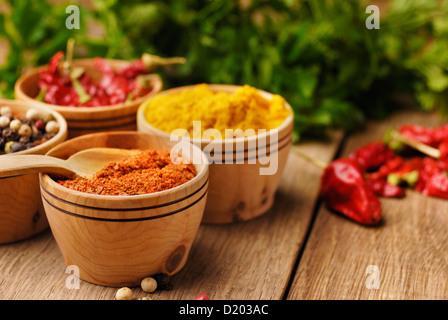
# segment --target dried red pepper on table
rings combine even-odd
[[[405,137],[418,142],[435,147],[438,145],[440,137],[434,134],[434,129],[430,128],[419,125],[411,124],[406,124],[408,125],[403,125],[398,128],[398,131]]]
[[[387,182],[386,180],[382,179],[375,179],[367,178],[366,181],[367,186],[369,186],[376,195],[384,197],[403,197],[405,194],[405,190],[399,186],[393,185]]]
[[[422,168],[419,174],[419,179],[415,188],[418,191],[425,195],[430,196],[438,197],[448,199],[448,179],[447,172],[444,168],[439,161],[436,160],[429,157],[425,157],[422,161]]]
[[[393,151],[381,141],[374,141],[358,148],[351,153],[349,157],[357,162],[363,171],[370,171],[378,168],[388,160],[394,157],[395,155]]]
[[[387,180],[390,184],[394,185],[405,184],[412,187],[417,183],[418,179],[419,173],[423,167],[422,158],[418,157],[413,158],[403,162],[401,166],[395,169],[390,171],[387,176]]]
[[[373,180],[384,179],[392,172],[399,169],[403,164],[404,163],[404,159],[400,156],[395,156],[389,159],[375,171],[369,174],[369,178]]]
[[[374,225],[379,223],[381,219],[381,203],[373,191],[364,179],[364,175],[358,164],[355,160],[348,158],[339,158],[330,163],[325,169],[321,178],[321,196],[328,207],[336,211],[361,224],[368,225]]]
[[[405,142],[407,145],[429,156],[426,157],[413,159],[408,162],[408,167],[407,171],[413,170],[412,173],[416,173],[415,177],[417,181],[415,185],[415,190],[425,195],[448,199],[448,125],[443,125],[435,128],[431,128],[415,125],[406,125],[399,128],[401,134],[411,141]]]
[[[399,126],[398,130],[403,136],[417,142],[436,148],[445,140],[448,140],[448,124],[447,124],[432,128],[419,125],[411,124]]]
[[[422,140],[428,143],[425,147],[438,148],[439,160],[428,157],[416,157],[406,160],[396,153],[385,143],[377,141],[372,142],[358,148],[346,158],[340,158],[326,165],[319,161],[315,161],[306,155],[296,152],[324,169],[321,179],[321,197],[329,208],[336,211],[361,224],[372,225],[378,224],[381,219],[381,204],[377,196],[392,197],[402,197],[406,193],[402,185],[413,187],[424,195],[448,199],[448,125],[432,129],[414,125],[400,126],[401,132],[408,139],[414,139],[423,146]],[[423,153],[428,150],[406,142],[410,146]],[[433,157],[435,152],[430,153]],[[401,142],[397,140],[393,142]]]

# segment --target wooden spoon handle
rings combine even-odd
[[[6,155],[4,156],[0,156],[0,178],[9,177],[20,175],[44,172],[44,173],[61,175],[65,177],[75,177],[76,175],[70,168],[69,164],[65,161],[57,158],[41,155],[12,155],[10,156]]]

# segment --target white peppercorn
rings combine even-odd
[[[154,278],[150,277],[146,277],[148,278],[144,278],[141,282],[141,287],[144,292],[148,292],[150,293],[154,292],[157,288],[157,282]]]
[[[32,128],[27,124],[22,124],[19,129],[18,132],[18,133],[20,136],[29,137],[32,135]]]
[[[0,114],[1,116],[5,116],[9,115],[8,116],[12,114],[12,111],[10,107],[8,106],[4,106],[0,108]]]
[[[11,121],[9,125],[12,130],[18,131],[20,128],[22,124],[20,120],[15,119]]]
[[[31,127],[32,131],[32,135],[37,135],[39,133],[39,129],[35,126],[37,125],[32,125]]]
[[[132,300],[133,298],[133,293],[131,289],[127,287],[123,287],[123,288],[118,289],[116,293],[116,299],[119,300]]]
[[[40,119],[40,115],[38,111],[35,109],[29,109],[26,113],[26,117],[27,119],[32,121]]]
[[[45,127],[45,131],[48,133],[57,133],[59,130],[59,124],[57,122],[52,120],[47,123]]]
[[[10,122],[10,118],[7,116],[1,116],[0,119],[0,128],[4,128],[8,126],[9,126]]]
[[[55,119],[52,113],[43,113],[45,114],[41,114],[41,119],[46,123],[50,122],[51,121],[55,120]]]

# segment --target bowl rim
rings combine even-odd
[[[18,98],[28,102],[52,108],[61,113],[67,112],[86,113],[99,113],[103,111],[113,111],[132,106],[139,105],[147,99],[161,91],[163,87],[163,81],[160,75],[152,72],[155,78],[153,90],[152,90],[143,96],[131,101],[118,104],[110,105],[86,107],[84,106],[64,106],[52,104],[37,100],[24,92],[22,88],[23,83],[28,80],[28,78],[36,75],[40,72],[47,69],[48,65],[41,65],[43,66],[38,66],[31,69],[22,74],[16,82],[14,88],[15,94]],[[94,62],[95,58],[85,58],[81,59],[73,59],[74,64]],[[131,62],[126,60],[110,59],[102,58],[110,62],[124,65]]]
[[[187,137],[182,137],[180,138],[189,140],[194,144],[224,144],[248,142],[271,136],[275,129],[279,133],[283,131],[293,124],[294,116],[294,112],[289,103],[285,99],[285,106],[290,112],[290,114],[278,127],[270,129],[263,133],[254,135],[235,138],[217,139],[202,139]],[[144,110],[152,100],[161,95],[168,95],[172,93],[192,89],[201,84],[201,83],[171,88],[159,92],[145,100],[139,107],[137,111],[137,124],[143,123],[143,125],[163,136],[171,136],[171,133],[166,132],[151,125],[146,119],[144,112]],[[218,92],[222,89],[236,90],[244,85],[214,84],[207,84],[211,89],[213,91]],[[274,94],[267,91],[256,88],[259,93],[265,98],[272,97]]]
[[[57,121],[59,125],[59,130],[57,134],[53,137],[47,141],[34,147],[24,150],[7,154],[0,155],[2,156],[9,156],[29,154],[35,154],[40,152],[52,146],[55,147],[58,145],[52,145],[57,141],[61,140],[62,141],[66,139],[68,132],[68,126],[66,121],[64,117],[58,112],[46,106],[40,106],[30,105],[26,101],[18,100],[4,99],[0,99],[0,106],[10,106],[13,110],[15,105],[21,105],[29,110],[34,108],[49,113],[53,115]]]
[[[195,145],[187,141],[182,141],[179,143],[187,144],[196,150],[201,156],[201,164],[203,165],[202,169],[198,172],[195,177],[185,183],[169,189],[140,195],[101,195],[74,190],[63,186],[56,182],[46,173],[38,173],[43,186],[43,181],[48,182],[53,187],[62,192],[70,193],[83,198],[89,198],[104,201],[111,201],[109,202],[122,201],[125,199],[133,200],[137,201],[150,198],[156,198],[176,192],[195,184],[204,177],[208,177],[209,169],[209,163],[208,159],[203,151]],[[76,141],[82,138],[87,139],[92,136],[105,135],[142,135],[151,136],[151,134],[142,132],[132,131],[117,131],[113,132],[103,132],[88,134],[73,138],[62,143],[49,150],[46,154],[47,155],[58,148],[62,148],[69,143],[76,143]]]

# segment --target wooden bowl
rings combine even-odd
[[[242,138],[215,140],[186,138],[202,149],[213,150],[209,155],[210,169],[210,185],[208,198],[202,223],[218,224],[249,220],[262,215],[271,208],[289,152],[292,143],[293,121],[293,111],[287,102],[286,107],[291,110],[291,115],[275,130],[270,130],[263,134]],[[169,137],[170,133],[164,132],[150,125],[145,118],[144,110],[154,97],[151,97],[140,106],[137,115],[137,125],[138,131]],[[264,156],[273,157],[277,164],[277,170],[271,174],[261,174],[260,169],[268,167],[262,161]],[[215,92],[222,91],[233,94],[240,86],[228,85],[209,85],[210,89]],[[163,91],[157,95],[167,95],[193,89],[195,85],[180,87]],[[260,94],[270,100],[273,94],[259,90]],[[223,159],[222,164],[212,160],[210,156],[216,159]]]
[[[126,196],[109,196],[92,194],[75,191],[61,186],[45,173],[40,175],[42,198],[51,229],[67,265],[76,265],[79,269],[79,277],[84,280],[96,284],[115,287],[126,286],[137,286],[144,277],[160,273],[171,275],[181,270],[185,263],[202,218],[208,192],[208,164],[205,156],[200,149],[190,144],[183,145],[196,150],[189,159],[193,161],[197,174],[195,178],[184,184],[168,190],[144,195]],[[174,144],[165,138],[136,132],[112,132],[86,135],[69,140],[53,149],[48,154],[65,160],[71,155],[84,149],[95,147],[106,147],[132,149],[170,149]]]
[[[46,218],[40,194],[38,174],[29,174],[13,177],[0,179],[0,244],[13,242],[29,238],[47,229],[48,227],[48,222]],[[0,106],[10,106],[13,112],[22,116],[26,115],[26,111],[32,107],[40,111],[51,113],[59,124],[60,128],[56,136],[44,143],[29,149],[9,154],[0,155],[2,157],[13,157],[20,154],[44,154],[49,150],[65,140],[67,136],[67,125],[63,117],[58,113],[46,107],[38,106],[31,106],[23,101],[8,100],[0,99]]]
[[[70,138],[91,133],[113,131],[136,131],[136,113],[139,105],[149,97],[159,92],[162,88],[162,81],[160,77],[156,76],[153,90],[145,96],[136,99],[130,102],[107,106],[91,107],[75,107],[54,105],[39,101],[35,99],[39,92],[37,83],[39,78],[39,72],[46,69],[47,65],[30,70],[19,78],[15,85],[15,95],[16,99],[22,100],[32,105],[41,106],[47,106],[60,113],[66,120],[68,124],[68,137]],[[93,66],[94,59],[77,59],[72,63],[76,66],[84,67],[87,73],[94,79],[98,79],[101,75]],[[130,62],[119,60],[107,60],[112,66],[116,70],[125,66]]]

